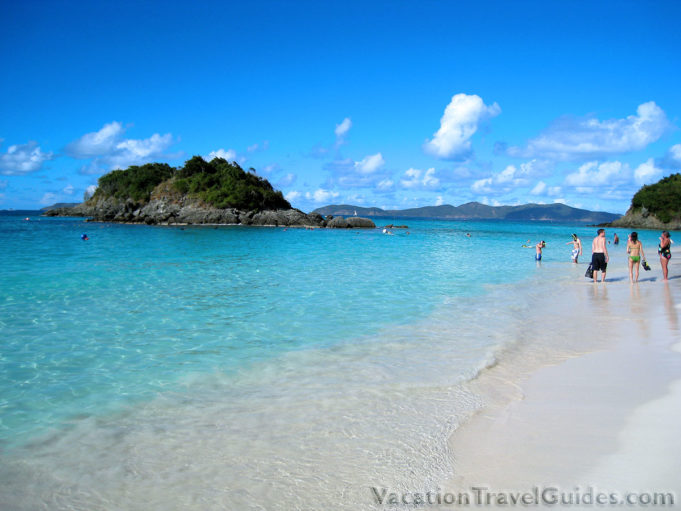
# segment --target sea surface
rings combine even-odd
[[[455,428],[484,404],[465,385],[493,363],[510,344],[521,342],[528,316],[547,298],[537,283],[546,278],[582,279],[595,227],[542,223],[378,219],[377,224],[408,224],[408,229],[337,230],[231,226],[169,227],[91,223],[76,218],[0,215],[0,500],[15,509],[371,509],[370,487],[434,488],[454,470],[446,441]],[[586,247],[580,265],[571,265],[569,239],[573,231],[581,236]],[[651,265],[656,265],[657,233],[640,233]],[[546,240],[543,262],[535,263],[533,244]]]

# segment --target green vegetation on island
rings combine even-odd
[[[267,180],[256,175],[254,169],[245,172],[237,163],[216,157],[208,163],[201,156],[193,156],[183,167],[175,168],[163,163],[151,163],[139,166],[132,166],[125,170],[115,170],[101,177],[98,182],[98,187],[91,200],[95,202],[110,197],[126,200],[131,199],[138,203],[147,203],[151,198],[152,192],[162,183],[166,183],[165,190],[173,190],[179,194],[199,199],[208,205],[219,209],[232,208],[247,211],[256,211],[286,209],[291,207],[280,191],[275,191]]]
[[[677,173],[664,178],[655,184],[643,186],[634,196],[632,200],[631,208],[634,212],[641,211],[645,214],[651,214],[658,218],[662,223],[668,223],[681,218],[681,174]]]

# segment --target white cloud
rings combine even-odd
[[[672,159],[676,161],[679,164],[681,164],[681,144],[676,144],[670,148],[669,153]]]
[[[555,197],[561,194],[562,190],[560,186],[550,187],[543,181],[538,181],[537,183],[530,192],[531,195],[547,195],[553,197]]]
[[[21,175],[36,171],[41,169],[44,162],[53,159],[53,153],[43,153],[41,149],[36,142],[31,141],[25,144],[9,146],[7,153],[0,155],[0,174],[7,175]]]
[[[669,122],[663,110],[652,101],[639,105],[636,115],[631,115],[623,119],[614,119],[603,121],[593,118],[584,118],[580,119],[568,118],[559,119],[541,135],[529,141],[526,148],[512,147],[507,150],[511,156],[526,157],[541,156],[558,160],[567,160],[587,158],[610,154],[619,154],[640,150],[659,139],[670,126]]]
[[[285,199],[290,202],[292,202],[302,197],[302,193],[298,191],[290,191],[285,195]]]
[[[106,161],[114,167],[123,168],[131,165],[147,163],[152,159],[162,155],[165,150],[173,143],[172,135],[168,134],[163,135],[155,134],[149,138],[140,140],[128,139],[117,144],[114,153],[106,157]]]
[[[311,199],[318,203],[326,202],[339,196],[338,192],[331,191],[320,188],[312,193],[308,192],[304,195],[307,199]]]
[[[93,196],[97,188],[97,185],[91,185],[86,188],[84,195],[84,200],[87,200]]]
[[[341,123],[336,125],[336,127],[334,131],[337,138],[341,138],[345,136],[348,132],[352,126],[351,118],[345,117]]]
[[[80,171],[85,174],[94,173],[102,166],[110,168],[124,168],[131,165],[147,163],[154,158],[161,157],[165,151],[174,141],[171,134],[154,134],[150,137],[145,139],[122,139],[124,131],[121,123],[115,121],[103,126],[99,131],[86,134],[68,145],[66,149],[67,154],[75,158],[82,159],[95,158],[91,163]]]
[[[380,191],[389,191],[393,189],[394,187],[394,182],[391,178],[387,178],[382,180],[377,184],[377,189]]]
[[[544,181],[539,181],[535,186],[530,192],[530,194],[535,195],[542,195],[546,191],[547,187],[546,183],[542,182]]]
[[[91,133],[87,133],[75,141],[69,144],[66,148],[67,153],[74,158],[85,159],[109,154],[115,150],[116,146],[124,131],[121,123],[115,121],[103,126],[99,131]]]
[[[599,163],[595,161],[584,163],[579,167],[578,171],[570,174],[565,179],[565,184],[576,187],[585,187],[590,188],[603,185],[612,184],[615,180],[620,181],[627,178],[630,172],[629,166],[618,161]]]
[[[418,169],[411,168],[404,172],[404,176],[400,181],[402,187],[409,189],[432,189],[436,187],[440,184],[440,180],[435,175],[435,168],[430,168],[425,171]]]
[[[519,186],[525,186],[529,184],[529,178],[537,173],[535,159],[533,161],[521,164],[518,168],[514,165],[509,165],[502,171],[487,178],[476,180],[471,186],[472,191],[479,193],[496,194],[506,193]]]
[[[502,205],[498,200],[494,199],[490,200],[487,196],[476,199],[483,204],[493,206],[500,206]]]
[[[74,187],[70,184],[66,186],[62,191],[64,194],[71,195],[74,193]]]
[[[350,204],[356,204],[360,205],[365,203],[366,202],[365,198],[362,195],[354,194],[347,197],[346,198],[346,202]]]
[[[651,158],[639,165],[634,171],[634,177],[638,185],[654,183],[660,179],[664,171],[655,165],[653,158]]]
[[[354,163],[354,167],[359,173],[364,174],[372,174],[380,168],[385,164],[385,160],[383,158],[380,152],[378,154],[372,155],[367,156],[360,161]]]
[[[436,202],[435,204],[436,206],[440,206],[444,204],[444,200],[442,196],[437,196]]]
[[[227,150],[221,148],[217,150],[210,152],[207,157],[203,158],[207,161],[210,161],[215,158],[221,158],[231,162],[236,160],[237,154],[235,150],[231,149]]]
[[[384,168],[385,162],[381,153],[367,156],[360,161],[354,161],[351,159],[336,159],[324,165],[324,169],[331,171],[331,175],[325,185],[328,188],[339,188],[347,189],[371,187],[375,187],[380,182],[391,178],[392,172]]]
[[[478,95],[469,95],[461,93],[454,96],[445,111],[440,123],[440,127],[431,140],[425,141],[424,150],[436,157],[444,159],[465,159],[471,152],[471,144],[470,140],[477,130],[480,123],[484,120],[497,115],[502,111],[497,103],[487,106]]]

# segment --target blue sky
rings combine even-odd
[[[220,155],[258,172],[282,191],[294,206],[307,211],[331,203],[398,208],[480,201],[488,204],[553,203],[623,213],[640,186],[681,170],[681,1],[567,2],[354,1],[148,2],[25,1],[4,3],[0,24],[0,208],[34,208],[58,202],[79,202],[101,175],[113,169],[159,160],[177,167],[194,155]]]

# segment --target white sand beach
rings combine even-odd
[[[651,272],[641,272],[641,282],[630,285],[625,265],[616,257],[605,284],[573,280],[556,286],[546,283],[551,294],[530,329],[536,340],[502,358],[499,364],[482,375],[472,386],[491,403],[455,432],[449,443],[455,459],[456,476],[442,491],[475,495],[471,488],[485,488],[476,495],[487,505],[503,504],[510,494],[528,492],[529,502],[539,495],[539,506],[570,507],[594,504],[619,505],[623,498],[625,505],[641,506],[680,507],[681,492],[681,440],[678,433],[681,420],[681,363],[680,344],[681,283],[678,248],[670,264],[670,280],[664,283],[657,258],[653,259]],[[550,345],[557,348],[551,355],[541,349]],[[569,502],[561,506],[560,498]]]

